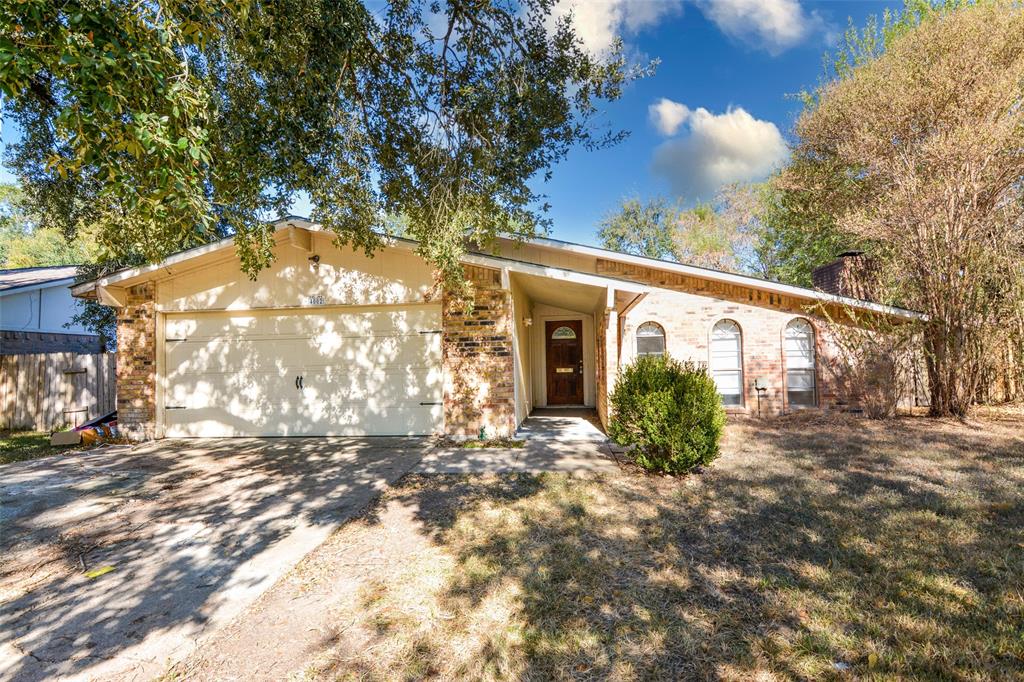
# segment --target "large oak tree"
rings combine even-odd
[[[481,243],[496,235],[531,234],[545,225],[532,179],[544,178],[573,145],[593,147],[615,142],[624,133],[594,128],[595,103],[618,97],[624,81],[640,72],[626,68],[619,46],[597,57],[584,50],[568,18],[551,19],[552,0],[399,0],[371,6],[358,0],[26,0],[0,4],[0,81],[4,113],[25,132],[8,156],[42,221],[70,234],[84,225],[97,225],[100,242],[121,262],[159,259],[173,250],[233,234],[245,269],[253,276],[272,258],[270,218],[284,214],[300,192],[310,196],[314,218],[336,234],[339,242],[371,250],[380,243],[375,231],[388,215],[402,215],[406,234],[420,241],[420,253],[435,263],[449,286],[460,283],[459,257],[466,237]]]

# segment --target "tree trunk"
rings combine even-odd
[[[967,355],[962,333],[942,325],[929,324],[926,328],[924,335],[924,345],[926,364],[929,381],[930,403],[929,415],[938,417],[947,416],[966,417],[977,385],[975,365]]]

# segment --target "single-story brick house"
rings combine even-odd
[[[414,253],[415,243],[396,239],[373,257],[332,245],[332,236],[304,219],[290,218],[277,224],[274,263],[253,281],[243,274],[230,239],[183,252],[154,265],[127,270],[73,288],[75,296],[94,297],[118,309],[118,415],[122,429],[133,437],[352,435],[508,435],[536,406],[589,405],[607,420],[607,396],[619,368],[643,353],[667,352],[678,358],[709,362],[728,410],[756,411],[755,379],[764,385],[761,411],[772,415],[799,408],[834,406],[839,399],[822,365],[829,352],[818,320],[807,312],[812,306],[851,307],[901,319],[917,317],[913,312],[764,280],[546,239],[517,242],[503,239],[490,251],[471,250],[464,258],[465,273],[475,286],[475,307],[470,311],[435,290],[432,268]]]

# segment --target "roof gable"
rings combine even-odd
[[[762,303],[760,294],[756,297],[758,304],[775,305],[772,295],[784,296],[796,301],[850,308],[906,319],[926,319],[922,314],[899,308],[771,281],[755,277],[616,252],[601,248],[544,238],[521,240],[500,239],[498,253],[486,253],[478,249],[471,250],[463,259],[466,263],[521,271],[550,277],[554,280],[576,278],[606,286],[637,292],[649,286],[677,291],[677,287],[660,285],[657,277],[636,277],[634,270],[638,268],[665,273],[667,277],[682,277],[767,294]],[[95,281],[81,284],[71,289],[76,296],[88,295],[98,286],[131,286],[158,271],[180,265],[189,260],[206,258],[233,246],[233,238],[222,240],[172,255],[160,263],[117,272]],[[278,241],[286,240],[300,247],[309,244],[308,233],[322,232],[321,226],[303,218],[290,216],[274,224]],[[415,249],[416,241],[389,237],[387,246],[406,250]]]

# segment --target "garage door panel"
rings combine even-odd
[[[439,365],[441,358],[441,347],[439,335],[415,336],[373,337],[337,339],[319,336],[304,342],[300,357],[301,362],[305,367],[332,366],[367,368],[389,367],[393,365],[425,367]]]
[[[419,402],[439,402],[443,396],[443,383],[440,372],[432,368],[396,368],[388,370],[348,370],[341,368],[331,367],[303,374],[302,389],[301,393],[307,400],[327,402],[338,401],[345,402],[374,400],[384,404],[406,401]]]
[[[164,409],[165,434],[173,436],[405,435],[425,435],[441,430],[443,387],[439,306],[419,306],[401,309],[365,310],[270,311],[244,314],[222,313],[167,316],[165,331],[165,364],[167,381],[163,405],[174,409]],[[302,389],[295,387],[296,376],[302,376]]]
[[[267,340],[254,340],[234,338],[219,338],[210,340],[192,339],[186,342],[166,342],[168,377],[219,372],[223,373],[234,372],[259,374],[272,371],[285,373],[302,367],[294,359],[303,357],[308,351],[308,341],[299,339]]]
[[[206,314],[194,316],[178,316],[168,317],[166,323],[166,339],[185,338],[200,338],[205,339],[232,336],[257,335],[261,333],[262,327],[262,315],[217,315]]]
[[[254,403],[270,399],[281,400],[286,397],[296,402],[300,399],[299,392],[295,385],[296,373],[259,373],[242,375],[232,372],[186,375],[173,382],[169,382],[164,405],[184,407],[190,409],[221,406],[228,407],[239,401]]]
[[[283,404],[267,403],[234,405],[235,412],[227,414],[220,408],[199,408],[190,411],[170,410],[166,422],[166,436],[171,437],[204,437],[214,432],[223,437],[244,436],[315,436],[416,435],[429,434],[441,418],[442,407],[438,405],[422,405],[409,403],[389,406],[361,403],[337,403],[310,409],[285,400]]]
[[[441,407],[409,404],[386,406],[360,403],[324,405],[320,410],[306,412],[300,411],[290,422],[291,435],[334,435],[338,436],[391,435],[396,436],[429,434],[441,418]],[[325,431],[323,424],[329,424]]]
[[[296,435],[293,424],[298,407],[291,401],[271,401],[252,403],[240,401],[226,410],[222,407],[204,407],[187,410],[168,410],[165,420],[165,429],[167,437],[209,437],[211,433],[218,437],[255,436],[287,436]]]

